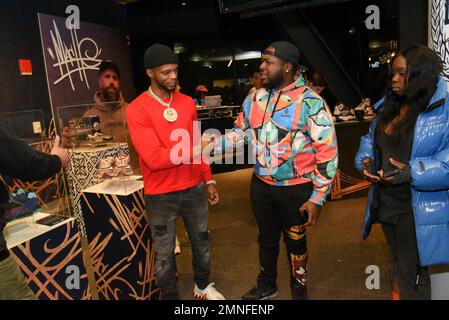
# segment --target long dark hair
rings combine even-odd
[[[401,56],[406,60],[407,68],[406,84],[403,96],[400,96],[393,92],[391,86],[391,75],[388,82],[388,86],[386,90],[384,107],[376,130],[384,130],[393,119],[398,116],[401,108],[405,104],[409,106],[409,110],[406,116],[393,127],[392,137],[396,142],[400,142],[402,136],[406,135],[411,133],[413,129],[419,114],[426,109],[436,89],[439,75],[442,70],[442,64],[440,59],[436,53],[427,47],[424,46],[414,45],[400,52],[395,58]]]

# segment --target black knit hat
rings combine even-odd
[[[167,46],[160,44],[154,44],[146,50],[144,57],[144,69],[150,68],[149,69],[163,65],[170,64],[179,64],[179,60],[177,56],[172,49]]]
[[[101,75],[104,71],[109,70],[110,70],[114,71],[117,75],[120,80],[120,72],[119,68],[117,64],[110,60],[103,60],[100,65],[99,68],[99,75]]]
[[[285,61],[285,62],[289,62],[293,63],[299,67],[300,53],[297,47],[293,44],[287,41],[277,41],[272,43],[269,47],[275,48],[275,52],[269,51],[264,51],[263,54],[270,54],[279,58]]]

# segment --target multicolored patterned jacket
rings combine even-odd
[[[306,86],[301,76],[297,81],[279,91],[260,89],[249,94],[243,103],[243,110],[237,118],[233,131],[226,134],[215,142],[215,152],[228,152],[242,145],[245,140],[249,142],[255,157],[255,175],[268,184],[279,186],[288,186],[312,182],[315,190],[309,200],[321,206],[330,192],[338,164],[338,155],[336,135],[331,114],[323,99],[315,92]]]

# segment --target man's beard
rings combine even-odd
[[[164,90],[169,93],[173,93],[176,89],[176,83],[175,86],[171,89],[170,89],[162,82],[157,81],[156,79],[152,79],[152,81],[154,81],[158,88],[159,88],[163,90]]]
[[[272,89],[276,89],[281,86],[284,81],[284,77],[282,72],[280,72],[276,74],[274,78],[264,85],[265,88],[270,90]]]
[[[103,92],[103,96],[106,102],[115,102],[119,100],[120,95],[119,90],[117,90],[114,88],[109,87],[102,90]],[[114,90],[109,90],[112,89]]]

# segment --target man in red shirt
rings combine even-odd
[[[198,128],[196,107],[192,98],[176,91],[179,59],[168,46],[156,44],[146,50],[144,58],[144,66],[151,81],[151,86],[128,106],[126,116],[132,142],[138,152],[144,182],[147,217],[150,225],[156,253],[156,276],[158,285],[161,290],[162,299],[179,299],[176,284],[175,259],[174,254],[177,217],[182,216],[192,246],[194,277],[195,282],[194,291],[195,298],[203,300],[224,300],[223,296],[214,288],[214,283],[209,283],[210,259],[208,221],[208,206],[204,191],[204,184],[207,184],[208,200],[211,205],[218,204],[219,198],[209,165],[204,163],[201,159],[200,133]]]

